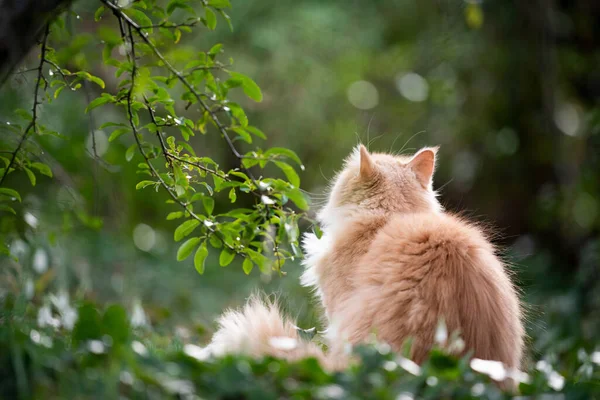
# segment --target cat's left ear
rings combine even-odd
[[[432,180],[435,167],[436,155],[439,147],[427,147],[419,150],[407,164],[414,172],[418,180],[424,188],[431,189],[432,185]]]
[[[365,146],[361,144],[358,149],[359,153],[360,163],[360,174],[361,178],[371,178],[375,173],[376,169],[375,164],[371,156]]]

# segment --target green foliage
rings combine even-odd
[[[179,249],[176,260],[183,261],[198,248],[195,264],[198,271],[203,271],[208,248],[218,246],[221,266],[229,265],[237,255],[253,263],[260,258],[263,272],[271,269],[279,271],[286,259],[295,255],[298,239],[285,234],[284,226],[297,226],[298,218],[293,205],[302,210],[307,210],[307,201],[299,190],[300,179],[293,166],[287,163],[286,157],[300,164],[297,154],[281,147],[263,150],[259,147],[244,148],[239,143],[253,144],[255,138],[265,139],[265,135],[257,128],[250,125],[246,113],[240,105],[230,99],[230,90],[240,87],[251,100],[260,102],[264,96],[256,82],[244,74],[228,70],[233,60],[222,63],[223,46],[218,43],[205,52],[199,52],[184,64],[166,50],[180,41],[183,33],[189,33],[199,22],[212,31],[217,27],[218,15],[230,22],[226,11],[230,6],[228,1],[197,2],[200,11],[187,1],[173,0],[166,5],[150,0],[132,2],[123,6],[108,0],[104,0],[93,16],[103,43],[102,60],[115,77],[108,89],[104,80],[84,70],[72,72],[60,66],[60,53],[50,46],[56,32],[65,29],[61,19],[49,26],[43,41],[32,112],[19,109],[14,114],[30,125],[25,128],[11,124],[11,128],[22,135],[19,147],[12,151],[13,159],[2,157],[6,167],[0,170],[0,185],[8,174],[22,169],[34,187],[37,181],[34,171],[52,178],[50,166],[38,161],[30,161],[31,157],[20,148],[32,132],[39,133],[46,131],[37,112],[42,101],[53,102],[64,89],[79,90],[88,81],[105,90],[87,104],[86,113],[94,113],[109,107],[120,109],[125,122],[110,121],[100,125],[99,129],[112,129],[107,142],[116,143],[134,138],[125,153],[126,160],[135,163],[144,179],[138,182],[135,188],[141,190],[149,187],[166,191],[171,198],[166,210],[167,219],[184,218],[174,233],[174,241],[180,241],[195,231],[197,237],[187,240]],[[211,155],[194,149],[190,142],[197,134],[218,136],[238,161],[238,166],[224,169]],[[282,170],[287,180],[255,176],[258,167],[264,168],[270,161]],[[225,191],[232,206],[237,203],[251,204],[252,208],[215,210],[215,198]],[[10,205],[2,204],[2,212],[17,213]],[[201,203],[204,210],[198,208],[196,203]],[[274,258],[268,263],[265,257]],[[135,156],[141,155],[142,163]]]
[[[2,305],[4,322],[0,328],[0,350],[3,368],[0,374],[0,395],[9,398],[35,398],[43,394],[44,398],[80,398],[90,396],[109,398],[124,396],[128,398],[177,398],[195,395],[208,399],[241,398],[263,399],[296,398],[392,399],[405,398],[440,399],[511,398],[510,394],[502,392],[489,376],[498,376],[496,365],[469,363],[467,359],[454,358],[441,349],[434,349],[426,362],[419,367],[401,355],[391,352],[387,345],[374,343],[355,349],[356,363],[345,371],[333,374],[325,372],[315,359],[309,359],[294,363],[272,358],[254,359],[239,356],[219,359],[207,358],[200,347],[192,344],[174,343],[165,348],[161,343],[171,341],[147,330],[131,328],[125,310],[113,304],[103,311],[88,302],[78,307],[79,318],[72,332],[40,326],[30,317],[36,310],[28,306],[26,314],[10,299]],[[555,364],[549,359],[539,361],[535,369],[518,375],[520,392],[528,398],[557,395],[567,398],[592,398],[600,394],[600,352],[589,354],[579,349],[579,361],[570,368]]]
[[[382,2],[313,1],[237,2],[192,0],[116,2],[74,2],[72,11],[52,23],[47,36],[1,90],[0,113],[0,299],[5,304],[0,317],[0,397],[67,398],[170,397],[186,382],[201,397],[246,398],[293,397],[404,398],[397,393],[420,393],[417,397],[495,397],[496,388],[461,362],[436,353],[419,378],[405,372],[395,354],[380,354],[378,345],[359,350],[365,366],[336,375],[325,374],[312,360],[291,366],[276,360],[197,361],[182,344],[206,342],[211,332],[209,322],[226,307],[239,304],[260,284],[269,292],[279,292],[305,326],[314,326],[320,315],[310,306],[308,290],[299,287],[299,232],[307,227],[320,236],[319,226],[302,223],[308,204],[304,189],[320,193],[358,140],[371,144],[373,150],[407,152],[424,145],[442,145],[434,184],[446,209],[491,222],[524,297],[528,326],[526,367],[532,382],[520,388],[529,398],[549,398],[553,394],[570,398],[597,398],[599,309],[598,260],[600,215],[599,132],[597,61],[589,50],[598,42],[591,10],[562,4],[478,2],[456,3],[390,1]],[[373,107],[365,110],[349,96],[355,81],[371,83]],[[560,393],[547,386],[552,370],[566,378]],[[193,229],[175,241],[171,238],[183,223],[192,223]],[[118,301],[131,311],[126,324],[123,308],[102,306]],[[556,37],[551,20],[570,27]],[[269,274],[285,265],[286,280]],[[59,293],[66,293],[78,300],[71,307]],[[426,385],[430,374],[436,376],[438,385]],[[543,32],[544,40],[524,40]],[[302,333],[312,339],[314,328]],[[301,160],[311,167],[306,175]]]

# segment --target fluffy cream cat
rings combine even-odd
[[[509,368],[520,368],[524,334],[518,297],[503,264],[496,255],[493,247],[478,227],[442,210],[432,186],[437,148],[424,148],[411,157],[371,153],[361,144],[348,158],[343,169],[336,178],[326,205],[318,214],[324,233],[320,240],[312,234],[305,235],[304,242],[306,256],[302,284],[314,287],[323,306],[328,324],[327,336],[329,351],[325,354],[314,344],[300,341],[294,324],[282,317],[276,305],[252,299],[242,311],[229,311],[219,319],[220,328],[208,348],[214,354],[242,352],[257,356],[266,354],[293,359],[315,356],[329,369],[341,368],[348,363],[343,348],[346,343],[355,344],[365,341],[372,333],[398,350],[408,338],[412,338],[412,359],[418,363],[424,361],[433,343],[438,322],[443,318],[450,332],[459,330],[465,343],[465,351],[478,358],[501,361]],[[292,347],[278,345],[283,336],[299,340]]]

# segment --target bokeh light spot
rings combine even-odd
[[[133,238],[135,246],[141,250],[147,252],[151,250],[154,246],[156,242],[156,235],[154,229],[149,226],[145,224],[138,224],[134,229],[133,234]]]
[[[557,126],[561,131],[567,135],[572,136],[577,135],[580,125],[580,117],[577,108],[574,104],[570,103],[563,103],[556,108],[554,115],[554,119]]]
[[[371,83],[367,81],[356,81],[349,86],[347,90],[347,96],[350,103],[355,107],[359,109],[366,110],[371,109],[377,106],[379,101],[379,94],[377,88]]]
[[[425,79],[420,75],[413,72],[411,72],[397,77],[396,82],[397,88],[401,94],[403,96],[410,101],[415,102],[421,102],[426,100],[429,95],[429,85]]]

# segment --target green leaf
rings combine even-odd
[[[208,3],[208,5],[213,7],[216,8],[231,8],[231,4],[230,4],[229,0],[209,0]]]
[[[235,202],[237,198],[235,190],[235,188],[231,188],[230,192],[229,193],[229,198],[231,202],[231,203],[235,203]]]
[[[213,30],[216,28],[217,22],[216,16],[214,12],[209,8],[205,9],[206,16],[205,14],[206,21],[206,25],[209,29]]]
[[[243,109],[240,105],[234,102],[230,102],[229,101],[228,106],[230,108],[230,112],[235,121],[238,122],[242,127],[246,127],[248,124],[248,118]]]
[[[248,253],[253,262],[257,264],[259,268],[262,272],[268,272],[269,259],[265,256],[263,254],[259,253],[256,251],[248,249]]]
[[[177,252],[177,261],[182,261],[186,259],[192,252],[197,245],[201,240],[201,238],[199,237],[195,237],[187,240],[180,246]]]
[[[174,239],[177,243],[178,242],[182,239],[190,234],[194,229],[200,225],[200,221],[196,220],[197,219],[194,219],[186,221],[177,227],[174,233]]]
[[[192,14],[196,14],[195,13],[192,7],[191,7],[183,1],[181,0],[171,0],[166,9],[167,14],[170,15],[178,8],[183,9],[187,11]]]
[[[154,181],[146,180],[142,180],[144,181],[140,181],[136,186],[136,190],[139,190],[144,188],[148,186],[156,184],[156,182]]]
[[[238,134],[241,139],[248,143],[252,143],[252,139],[251,135],[247,132],[246,132],[244,128],[239,127],[232,128],[232,130]]]
[[[100,20],[105,10],[105,8],[104,6],[100,6],[96,11],[94,15],[94,19],[96,22]]]
[[[135,151],[137,147],[137,143],[133,143],[127,150],[125,154],[126,161],[131,161],[135,154]]]
[[[221,248],[223,244],[221,240],[220,240],[218,236],[213,234],[213,235],[210,236],[209,241],[212,247],[217,248],[215,249]]]
[[[290,199],[296,204],[296,206],[302,210],[308,210],[309,206],[306,198],[299,188],[295,188],[286,192],[287,197]]]
[[[242,87],[246,95],[257,102],[261,102],[263,97],[260,87],[256,83],[256,82],[249,77],[243,74],[235,72],[230,72],[230,76],[235,79],[239,79],[242,83]]]
[[[86,113],[95,108],[96,108],[101,105],[114,101],[114,97],[106,93],[104,93],[101,95],[102,96],[95,99],[87,106],[85,111]]]
[[[278,147],[273,147],[264,152],[265,157],[278,156],[283,156],[291,159],[296,162],[303,168],[302,162],[296,153],[290,149]]]
[[[138,22],[138,25],[143,26],[149,26],[153,25],[153,23],[151,19],[142,11],[134,8],[132,8],[125,10],[125,12],[129,17],[131,17]]]
[[[208,255],[208,251],[206,241],[202,243],[202,244],[197,250],[194,257],[194,265],[199,274],[203,274],[205,269],[205,261]]]
[[[30,112],[26,110],[22,109],[16,109],[14,112],[14,113],[22,118],[27,121],[31,121],[32,120],[32,116]]]
[[[104,81],[100,78],[89,73],[84,71],[80,71],[74,74],[78,76],[85,79],[91,82],[95,83],[99,86],[104,89],[105,85]]]
[[[245,258],[242,266],[243,270],[247,276],[248,275],[250,274],[252,270],[254,265],[251,259],[249,258]]]
[[[210,55],[214,56],[220,53],[222,49],[223,45],[219,43],[211,47],[211,48],[208,53]]]
[[[101,126],[97,129],[103,129],[107,127],[112,127],[119,126],[123,127],[127,125],[123,123],[109,122],[107,122],[100,125]]]
[[[300,187],[300,179],[298,175],[295,171],[293,167],[286,163],[281,161],[275,161],[274,163],[283,171],[287,178],[290,183],[296,187]]]
[[[49,166],[40,162],[33,162],[32,164],[31,162],[31,167],[37,169],[40,173],[49,177],[53,177],[53,175],[51,170]]]
[[[15,215],[16,215],[16,211],[11,207],[4,204],[0,204],[0,212],[3,211],[9,212]]]
[[[23,167],[29,179],[32,186],[35,186],[36,184],[36,177],[34,173],[29,168],[25,167]]]
[[[178,211],[180,212],[172,212],[167,215],[166,219],[168,220],[172,220],[180,218],[184,216],[184,212]]]
[[[57,100],[57,98],[62,91],[63,91],[66,86],[67,85],[62,85],[64,86],[61,86],[55,91],[53,96],[55,100],[56,98]]]
[[[228,249],[229,248],[225,248],[221,251],[219,259],[219,265],[223,267],[228,265],[232,262],[235,257],[235,253]]]
[[[0,194],[3,195],[13,198],[15,198],[20,202],[22,201],[21,198],[20,194],[16,191],[12,189],[8,188],[0,188]]]
[[[119,128],[114,130],[111,134],[108,140],[110,142],[112,142],[121,136],[129,132],[130,132],[130,128],[126,127],[122,127],[124,128]]]
[[[102,326],[106,334],[108,334],[113,340],[113,344],[123,344],[127,342],[131,331],[128,317],[126,312],[122,306],[118,305],[111,305],[106,310],[102,319]]]
[[[213,198],[204,196],[202,200],[203,205],[208,215],[212,215],[213,209],[214,209],[214,205],[215,203]]]
[[[266,135],[260,130],[257,128],[253,126],[248,126],[244,129],[254,135],[259,137],[263,139],[266,139]]]
[[[77,346],[86,340],[99,338],[102,334],[102,329],[100,315],[92,303],[85,303],[78,308],[77,316],[78,315],[77,321],[73,329],[72,337],[73,345]]]

